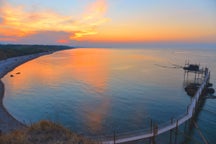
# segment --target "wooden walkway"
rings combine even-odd
[[[139,134],[119,136],[120,137],[116,136],[115,138],[113,137],[108,140],[102,141],[103,144],[107,144],[122,143],[128,142],[135,141],[143,139],[147,139],[161,134],[169,131],[176,128],[190,119],[191,119],[195,112],[196,107],[202,93],[204,89],[210,78],[210,71],[209,73],[208,70],[205,73],[203,82],[202,83],[197,91],[190,104],[187,108],[187,110],[186,114],[177,120],[170,122],[164,126],[160,127],[155,129],[155,128]]]

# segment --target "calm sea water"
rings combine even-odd
[[[4,105],[9,112],[17,119],[28,124],[44,119],[49,119],[60,123],[78,133],[90,136],[98,135],[111,134],[115,131],[119,133],[131,132],[143,129],[149,128],[150,118],[154,123],[163,124],[170,120],[171,117],[176,118],[185,113],[187,105],[190,103],[190,98],[184,91],[183,85],[184,79],[184,71],[180,68],[173,68],[176,66],[183,66],[187,58],[193,63],[199,63],[203,66],[208,66],[211,71],[211,81],[216,87],[216,49],[194,49],[158,48],[126,49],[84,48],[79,49],[75,49],[57,52],[51,55],[44,56],[24,64],[18,67],[3,78],[6,88],[6,93],[4,99]],[[211,144],[216,142],[216,99],[206,99],[204,105],[197,118],[197,123],[205,136]],[[202,142],[202,141],[196,128],[189,133],[192,138],[187,140],[187,143]],[[15,74],[15,77],[11,78],[9,74]],[[18,72],[22,74],[16,74]]]

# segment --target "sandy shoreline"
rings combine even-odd
[[[20,128],[24,128],[25,126],[25,125],[17,120],[11,115],[9,113],[5,108],[3,104],[4,90],[4,85],[2,81],[0,80],[0,133],[6,133]],[[4,60],[0,61],[0,79],[3,78],[6,74],[14,69],[18,66],[24,63],[41,56],[53,53],[54,52],[42,52],[44,53],[35,54],[24,56],[17,57],[11,58]]]

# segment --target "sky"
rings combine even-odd
[[[216,43],[216,0],[131,0],[0,0],[0,43],[15,43],[38,44],[61,44],[79,46],[110,45],[114,44],[161,43],[171,43],[175,42],[180,43]]]

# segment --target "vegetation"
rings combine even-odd
[[[6,45],[1,45],[0,43],[0,60],[6,59],[12,57],[27,55],[32,54],[44,52],[55,51],[66,49],[70,49],[72,47],[67,46],[51,45],[14,45],[10,44]]]
[[[21,130],[17,130],[12,132],[8,134],[4,134],[0,136],[0,144],[92,144],[96,143],[92,141],[76,134],[58,124],[48,121],[41,121],[27,128],[25,128]]]

